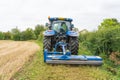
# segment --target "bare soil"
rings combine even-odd
[[[33,54],[37,53],[35,52],[39,50],[39,46],[33,42],[21,41],[6,41],[2,40],[1,42],[0,40],[0,80],[9,80],[14,74],[15,73],[21,68],[22,68],[22,67],[25,63],[25,62],[29,60],[32,55],[33,57]]]

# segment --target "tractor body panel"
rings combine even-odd
[[[79,33],[74,31],[67,31],[66,34],[67,36],[71,36],[75,37],[79,36]]]
[[[54,36],[55,35],[55,31],[53,30],[47,30],[43,33],[45,37],[46,36]]]

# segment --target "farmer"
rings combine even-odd
[[[67,26],[65,22],[62,22],[61,26],[64,31],[67,31]]]

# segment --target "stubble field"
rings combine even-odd
[[[25,62],[29,60],[31,56],[33,56],[34,53],[39,50],[39,46],[33,42],[19,41],[20,42],[16,41],[0,41],[0,80],[9,80],[14,74],[15,73],[21,68],[22,68],[22,67],[25,63]]]

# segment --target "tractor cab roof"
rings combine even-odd
[[[48,17],[49,21],[52,21],[50,22],[55,21],[61,20],[62,21],[67,21],[71,22],[74,21],[70,18],[57,17]]]

